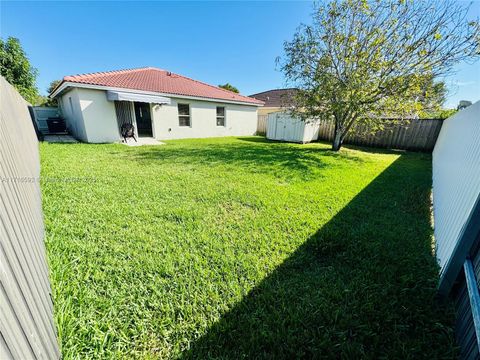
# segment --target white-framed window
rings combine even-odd
[[[188,104],[178,104],[178,106],[179,126],[191,126],[190,111],[190,105]]]
[[[216,109],[216,122],[217,126],[225,126],[225,107],[217,106]]]

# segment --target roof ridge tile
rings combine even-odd
[[[123,69],[109,71],[105,71],[89,73],[70,75],[65,76],[64,79],[80,78],[84,78],[89,77],[101,75],[111,75],[127,73],[132,72],[136,72],[144,70],[155,69],[155,70],[164,71],[162,70],[157,68],[151,67],[143,67],[139,68],[135,68]]]

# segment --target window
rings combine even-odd
[[[178,104],[179,125],[180,126],[189,126],[191,125],[190,118],[190,109],[189,104]]]
[[[216,120],[217,126],[225,126],[225,107],[216,107]]]

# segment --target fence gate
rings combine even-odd
[[[32,108],[35,121],[37,125],[38,130],[43,134],[48,134],[48,130],[47,121],[48,118],[56,118],[61,117],[60,111],[58,107],[47,107],[33,106]]]

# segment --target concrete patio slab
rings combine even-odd
[[[77,143],[78,141],[70,135],[63,134],[61,135],[45,135],[44,137],[44,141],[51,143]]]

